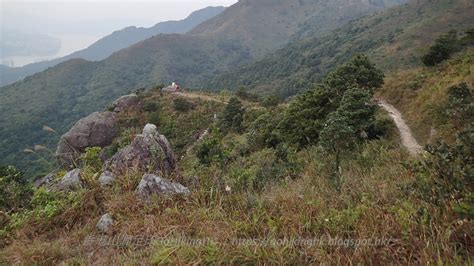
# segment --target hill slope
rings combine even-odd
[[[306,89],[312,84],[317,81],[335,66],[347,60],[356,53],[367,53],[383,70],[394,70],[401,68],[416,66],[422,62],[418,59],[424,51],[435,38],[451,29],[464,30],[474,27],[474,5],[472,1],[458,0],[423,0],[419,1],[411,1],[407,4],[389,9],[353,22],[324,37],[310,36],[297,41],[257,62],[232,70],[211,82],[212,87],[233,89],[244,86],[262,93],[269,93],[276,92],[281,95],[287,96]]]
[[[3,95],[0,100],[3,112],[0,118],[0,136],[3,141],[0,151],[1,163],[26,164],[24,155],[19,151],[35,144],[53,144],[57,141],[57,136],[49,136],[40,130],[43,124],[53,127],[60,133],[71,126],[73,122],[87,114],[105,107],[109,102],[133,89],[160,83],[167,83],[174,80],[189,86],[197,86],[208,83],[206,81],[233,66],[241,65],[261,55],[267,50],[275,49],[285,44],[294,34],[298,33],[308,20],[319,21],[314,17],[321,16],[328,18],[340,17],[335,24],[331,23],[322,24],[320,31],[322,33],[353,18],[381,8],[363,0],[341,0],[328,2],[324,1],[266,1],[244,0],[226,9],[226,11],[200,26],[189,34],[179,35],[159,35],[117,52],[105,60],[98,62],[74,61],[61,64],[6,87],[1,88]],[[331,9],[340,11],[331,16]],[[78,75],[67,76],[76,71]]]
[[[149,28],[139,28],[132,26],[116,31],[92,44],[87,48],[73,53],[67,56],[52,60],[30,64],[22,67],[12,68],[2,66],[0,69],[0,86],[4,86],[10,84],[23,78],[39,72],[65,61],[76,58],[84,59],[94,61],[102,60],[108,57],[115,52],[151,37],[160,34],[186,33],[201,23],[217,15],[223,11],[226,7],[208,7],[194,12],[183,20],[162,22],[158,23],[154,26]]]

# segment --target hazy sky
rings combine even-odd
[[[0,0],[0,27],[3,29],[7,28],[11,29],[55,35],[80,35],[102,36],[121,28],[132,25],[149,27],[161,21],[182,19],[195,10],[209,6],[230,6],[238,0],[141,0],[135,1],[129,0],[26,0]]]

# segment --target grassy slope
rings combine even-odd
[[[456,249],[458,231],[473,222],[461,222],[453,217],[449,207],[440,209],[416,198],[403,187],[410,187],[414,177],[413,172],[404,166],[411,161],[390,139],[366,143],[342,165],[343,184],[339,191],[325,179],[328,173],[327,162],[314,147],[300,152],[295,156],[300,165],[295,172],[297,179],[286,178],[271,180],[262,191],[243,190],[234,185],[234,169],[253,169],[272,166],[273,150],[264,149],[247,155],[237,155],[228,165],[221,167],[199,165],[193,151],[183,157],[179,164],[187,176],[199,175],[201,187],[193,187],[193,194],[187,199],[164,199],[147,203],[137,200],[133,192],[140,178],[136,173],[121,177],[112,189],[99,190],[94,171],[87,171],[83,178],[88,181],[89,190],[73,193],[74,204],[69,204],[57,214],[47,218],[30,217],[22,220],[7,246],[0,251],[0,263],[61,263],[127,264],[146,263],[190,264],[215,263],[234,264],[249,263],[268,264],[347,263],[383,264],[397,262],[404,264],[425,264],[435,260],[450,264],[469,263],[464,249]],[[211,113],[221,111],[220,97],[205,94],[202,101],[193,96],[186,98],[199,105],[188,113],[175,112],[172,103],[174,96],[147,93],[143,99],[147,102],[154,102],[161,106],[159,113],[180,122],[171,127],[173,132],[188,136],[196,130],[209,127]],[[232,239],[294,239],[368,239],[381,238],[392,239],[388,244],[379,246],[335,246],[326,243],[310,246],[290,244],[263,246],[232,245]],[[156,241],[142,245],[103,246],[94,225],[104,212],[111,212],[116,219],[115,234],[162,237],[169,242]],[[225,137],[231,154],[237,154],[245,144],[241,141],[247,136],[231,134]],[[195,239],[208,238],[213,241],[200,245],[180,245],[171,241],[178,238]],[[148,122],[147,113],[133,114],[142,124]],[[163,121],[159,130],[166,130],[174,123]],[[254,107],[250,113],[276,112]],[[244,124],[249,123],[253,115],[248,114]],[[225,192],[224,185],[229,185],[233,191]],[[172,146],[176,145],[176,138],[171,136]]]
[[[378,96],[383,98],[397,106],[402,113],[409,124],[418,141],[422,144],[426,144],[434,140],[439,137],[449,141],[453,141],[455,137],[455,129],[452,124],[441,122],[437,115],[443,103],[447,98],[447,90],[450,86],[458,84],[462,82],[466,82],[470,88],[474,88],[474,48],[470,49],[458,54],[452,59],[432,68],[418,68],[401,71],[387,77],[385,86],[380,92]],[[432,128],[438,133],[432,135]]]
[[[0,117],[0,164],[13,164],[30,173],[40,169],[29,169],[33,158],[22,153],[23,149],[39,144],[46,145],[53,148],[58,136],[44,133],[40,130],[43,125],[51,126],[61,134],[80,118],[94,111],[103,109],[108,103],[134,89],[175,81],[185,85],[202,84],[211,77],[233,66],[240,65],[267,50],[275,49],[288,41],[291,35],[298,31],[300,25],[308,19],[323,14],[328,15],[330,7],[342,6],[344,11],[336,14],[340,19],[322,26],[321,32],[331,29],[360,14],[373,9],[373,7],[347,0],[339,0],[328,4],[324,1],[301,1],[296,2],[280,1],[276,2],[242,1],[231,7],[210,21],[202,25],[192,33],[184,35],[160,35],[120,51],[103,61],[98,62],[72,61],[61,64],[1,89],[0,106],[2,110]]]
[[[474,5],[472,1],[460,0],[420,0],[407,3],[352,22],[338,30],[324,37],[308,37],[300,41],[293,43],[255,63],[230,71],[212,82],[214,87],[219,88],[223,87],[230,88],[245,86],[264,94],[276,92],[282,95],[291,95],[308,88],[326,74],[334,67],[346,61],[356,53],[366,53],[382,68],[388,71],[420,65],[419,57],[435,38],[451,29],[464,30],[474,27]]]

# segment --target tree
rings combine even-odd
[[[324,127],[329,115],[336,110],[342,105],[344,106],[340,112],[349,112],[350,114],[340,113],[357,121],[350,125],[356,126],[360,133],[367,130],[368,125],[372,123],[374,108],[365,108],[370,106],[368,102],[376,89],[380,88],[383,84],[383,72],[378,69],[363,55],[357,55],[347,63],[337,69],[326,78],[323,83],[316,86],[313,89],[299,95],[291,103],[278,127],[279,132],[283,140],[299,148],[303,148],[309,145],[315,145],[318,141],[320,132]],[[346,95],[346,91],[352,91]],[[344,96],[347,98],[343,102]]]
[[[376,109],[374,105],[370,103],[372,96],[372,94],[364,90],[357,88],[353,88],[348,90],[347,90],[342,99],[337,111],[339,114],[345,117],[350,121],[350,125],[355,129],[358,136],[363,139],[367,137],[370,129],[374,126],[375,122],[375,115]]]
[[[242,129],[243,116],[245,112],[244,108],[242,107],[242,103],[236,97],[232,97],[226,107],[222,114],[222,116],[219,123],[219,127],[223,132],[227,132],[233,130],[239,133]]]
[[[323,149],[324,150],[329,153],[335,155],[335,167],[333,172],[336,183],[339,188],[340,182],[340,171],[341,157],[342,153],[352,150],[356,142],[356,129],[351,125],[352,123],[349,118],[350,117],[345,116],[340,112],[333,112],[329,117],[321,133],[320,138],[320,144]]]
[[[439,37],[429,49],[428,53],[422,57],[422,61],[425,66],[434,66],[450,58],[452,54],[459,50],[460,44],[457,36],[457,32],[453,30],[448,33],[443,35]]]
[[[313,144],[317,143],[319,137],[319,133],[323,127],[327,116],[332,112],[336,110],[337,106],[333,100],[335,95],[325,85],[318,85],[311,90],[301,94],[290,104],[278,126],[278,130],[284,141],[285,141],[295,146],[300,149]]]
[[[384,83],[384,73],[379,69],[364,55],[357,55],[348,62],[329,74],[325,81],[326,85],[334,90],[337,96],[338,97],[342,97],[347,89],[358,87],[366,90],[370,93],[373,93],[375,89],[381,88]]]

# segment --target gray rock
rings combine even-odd
[[[122,112],[126,111],[127,112],[138,111],[141,107],[141,105],[139,97],[135,94],[129,94],[131,95],[126,95],[121,97],[115,101],[114,102],[112,106],[114,112]]]
[[[143,199],[148,199],[151,195],[166,196],[188,196],[190,193],[189,189],[178,183],[172,182],[169,180],[160,177],[156,175],[149,174],[145,174],[137,187],[136,192],[139,197]]]
[[[115,222],[112,217],[109,213],[107,213],[102,216],[96,225],[96,227],[100,232],[105,233],[111,233],[113,229]]]
[[[65,174],[61,180],[56,186],[59,190],[67,191],[68,190],[73,190],[82,187],[82,183],[80,179],[81,170],[79,169],[74,169]]]
[[[165,136],[159,134],[156,126],[151,124],[147,124],[144,129],[142,134],[136,136],[132,143],[117,152],[113,157],[106,161],[104,168],[116,175],[121,175],[127,173],[129,169],[132,169],[147,173],[162,174],[167,176],[172,174],[179,175],[176,162],[175,156],[168,141]]]
[[[54,173],[50,173],[44,177],[39,179],[34,182],[34,186],[37,188],[44,186],[49,186],[53,184],[54,179],[55,175]]]
[[[59,164],[65,168],[70,169],[78,166],[78,159],[81,153],[84,152],[87,147],[104,147],[110,145],[115,137],[118,135],[118,126],[116,114],[112,112],[96,112],[80,120],[66,133],[61,137],[56,152],[56,156]]]
[[[104,171],[99,178],[99,182],[102,187],[104,187],[112,185],[115,181],[115,176],[109,171]]]

